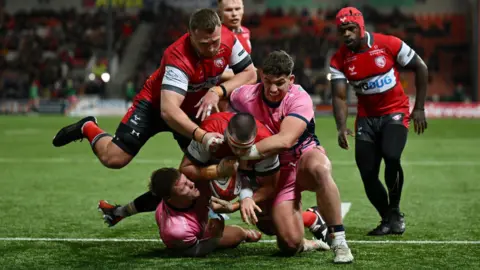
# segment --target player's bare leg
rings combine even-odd
[[[301,206],[299,202],[291,200],[281,202],[273,207],[272,212],[273,221],[275,225],[275,229],[277,238],[277,244],[282,253],[286,255],[292,256],[300,252],[304,252],[316,250],[330,250],[328,244],[321,240],[308,240],[304,238],[304,222],[302,217]]]
[[[119,169],[125,166],[132,160],[133,156],[125,152],[119,147],[112,142],[113,137],[98,127],[96,118],[92,116],[84,118],[77,122],[61,129],[55,136],[52,142],[54,146],[59,147],[63,146],[72,142],[86,138],[90,143],[94,152],[103,165],[109,168]]]
[[[300,206],[300,203],[293,200],[290,200],[281,202],[273,207],[272,211],[272,215],[276,230],[278,248],[284,253],[291,256],[303,250],[304,229]]]
[[[261,238],[262,234],[255,230],[245,229],[238,226],[232,225],[228,225],[224,228],[222,237],[219,242],[219,247],[224,248],[234,248],[244,241],[247,242],[258,242]]]
[[[331,173],[331,162],[321,149],[315,148],[303,154],[297,165],[297,178],[298,184],[304,188],[315,192],[319,209],[327,224],[330,233],[333,234],[331,247],[335,254],[334,263],[349,263],[353,261],[353,257],[345,239],[345,231],[343,226],[343,222],[341,214],[341,202],[339,192]]]

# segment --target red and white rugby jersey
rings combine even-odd
[[[204,95],[208,89],[216,85],[219,81],[221,75],[227,66],[230,66],[234,72],[240,72],[252,63],[250,56],[243,47],[232,32],[225,28],[222,28],[221,39],[221,44],[219,50],[215,56],[211,58],[203,58],[198,55],[191,44],[188,32],[166,49],[163,55],[160,66],[146,81],[138,97],[146,99],[152,102],[154,106],[160,106],[160,90],[167,90],[176,92],[186,96],[180,108],[188,115],[196,115],[197,108],[194,107]]]
[[[358,98],[358,116],[362,117],[379,116],[399,112],[404,113],[407,119],[409,115],[409,100],[401,85],[398,70],[398,65],[405,66],[412,60],[415,55],[414,50],[397,37],[376,33],[366,33],[368,49],[358,52],[351,51],[344,45],[338,50],[332,58],[330,64],[331,80],[346,79],[353,86]]]

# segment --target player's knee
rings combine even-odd
[[[332,179],[331,174],[332,176],[332,169],[331,164],[328,160],[328,162],[316,162],[315,165],[311,166],[309,170],[311,175],[312,175],[315,182],[315,185],[319,188],[321,188],[325,186]]]
[[[281,253],[287,256],[292,256],[296,254],[301,250],[302,246],[302,238],[298,239],[295,237],[286,237],[280,238],[280,236],[277,240],[277,244],[279,249],[280,249]]]
[[[120,169],[126,166],[130,162],[132,158],[128,156],[117,156],[109,154],[100,157],[100,159],[103,165],[108,168],[113,169]]]
[[[393,151],[388,151],[383,154],[383,158],[386,166],[387,166],[391,165],[396,166],[400,164],[400,154],[396,153]]]

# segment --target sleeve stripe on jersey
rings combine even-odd
[[[337,79],[341,79],[346,78],[343,72],[342,72],[336,68],[332,66],[330,66],[331,81],[332,80]]]
[[[246,52],[244,48],[243,50],[238,53],[239,58],[241,56]]]
[[[413,51],[413,50],[411,47],[410,50],[408,54],[406,55],[409,57],[410,57]]]
[[[290,116],[298,118],[301,120],[302,120],[308,125],[310,121],[309,121],[304,117],[300,115],[295,113],[291,113],[291,114],[286,115],[289,116]]]
[[[187,151],[184,152],[184,153],[187,158],[194,164],[200,166],[205,166],[209,164],[207,163],[202,162],[197,159],[191,154]]]
[[[165,67],[172,67],[182,72],[187,78],[189,77],[187,73],[183,70],[177,66],[173,65],[166,64]]]
[[[161,89],[164,90],[172,91],[182,95],[185,96],[187,91],[184,90],[184,89],[171,85],[166,84],[162,84]]]
[[[238,63],[231,67],[234,73],[235,74],[236,74],[242,71],[251,64],[253,63],[249,54],[245,58]]]
[[[261,171],[263,172],[255,171],[255,176],[260,176],[260,177],[272,175],[280,170],[280,164],[277,164],[279,165],[274,168],[267,171]]]

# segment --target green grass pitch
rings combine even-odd
[[[480,120],[431,120],[425,136],[418,136],[411,132],[403,158],[405,181],[401,208],[406,214],[407,230],[404,235],[375,238],[365,236],[366,232],[376,226],[379,220],[375,211],[366,198],[354,160],[354,150],[345,151],[336,146],[336,133],[332,117],[317,119],[317,134],[328,153],[334,168],[334,177],[339,187],[343,201],[352,203],[344,222],[356,262],[347,266],[332,265],[332,252],[312,252],[289,258],[278,256],[275,243],[242,244],[238,249],[217,251],[205,258],[179,258],[167,253],[161,243],[154,241],[142,241],[159,239],[153,213],[139,215],[125,220],[113,228],[107,228],[96,209],[98,199],[104,199],[118,203],[126,203],[145,191],[150,172],[161,166],[177,166],[182,154],[170,134],[161,134],[150,140],[132,163],[122,170],[109,170],[99,164],[86,141],[74,143],[62,148],[54,148],[50,141],[59,128],[76,120],[62,117],[1,117],[0,123],[0,268],[13,269],[68,269],[72,268],[105,269],[319,269],[327,268],[389,269],[480,269],[480,263],[480,134]],[[51,241],[21,241],[7,238],[79,238],[92,240],[67,242]],[[108,131],[114,133],[119,118],[99,118],[100,125]],[[93,240],[109,238],[142,240],[133,242],[97,242]],[[303,197],[304,209],[314,203],[314,195],[304,192]],[[233,215],[227,224],[241,224],[239,216]],[[390,243],[372,242],[381,240],[395,241]]]

